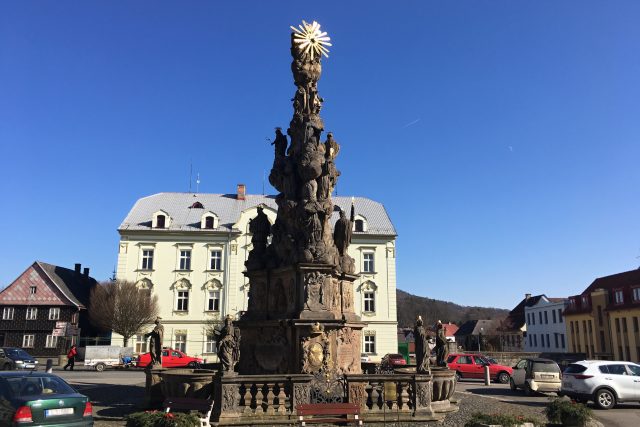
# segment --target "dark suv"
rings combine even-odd
[[[8,347],[4,347],[0,349],[3,350],[5,354],[13,363],[13,369],[37,369],[38,361],[32,356],[21,348]]]

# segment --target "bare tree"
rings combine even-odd
[[[92,324],[99,328],[113,331],[121,335],[124,341],[123,346],[127,346],[129,338],[141,332],[144,326],[153,323],[158,314],[158,303],[157,296],[152,296],[148,290],[139,289],[134,282],[123,281],[109,281],[100,283],[91,291],[89,315]]]

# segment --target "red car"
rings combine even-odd
[[[203,359],[189,356],[182,352],[174,349],[168,349],[166,348],[162,350],[162,367],[166,368],[181,367],[196,367],[203,362]],[[151,359],[150,353],[140,354],[137,360],[137,366],[144,368],[150,363]]]
[[[493,380],[503,384],[509,383],[513,370],[511,367],[498,364],[492,364],[483,355],[469,354],[450,354],[447,360],[448,367],[453,370],[456,370],[456,375],[458,380],[462,378],[467,378],[484,379],[484,367],[489,365],[489,370],[490,376]]]
[[[381,365],[385,367],[390,367],[406,365],[406,361],[402,355],[400,354],[393,354],[389,353],[384,356],[381,361]]]

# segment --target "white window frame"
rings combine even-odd
[[[214,333],[205,337],[205,353],[216,353],[217,351],[217,345]]]
[[[363,352],[367,354],[376,354],[376,340],[375,333],[365,333],[363,339],[364,340],[363,347]]]
[[[624,297],[623,290],[619,289],[614,291],[614,299],[616,304],[623,304],[624,302]]]
[[[188,312],[189,300],[189,290],[177,290],[176,293],[176,311],[183,312]]]
[[[24,336],[23,334],[23,339],[22,348],[34,348],[35,342],[35,335],[33,334],[25,334]]]
[[[632,295],[633,301],[640,301],[640,287],[636,287],[632,289]]]
[[[37,311],[38,311],[36,307],[28,307],[26,310],[25,319],[28,320],[37,320]]]
[[[190,249],[179,249],[179,270],[186,271],[187,271],[191,270],[191,264],[192,250]]]
[[[153,248],[142,248],[141,261],[141,267],[140,265],[141,270],[153,270],[153,264],[155,252]]]
[[[209,269],[212,271],[221,271],[222,269],[222,250],[220,249],[211,249],[210,252],[209,265]],[[213,255],[216,254],[218,255]]]
[[[375,298],[375,291],[373,290],[367,290],[363,292],[363,312],[371,313],[375,313],[375,307],[376,303]]]
[[[58,336],[51,335],[47,335],[46,338],[45,348],[57,348],[58,342]]]
[[[185,333],[179,332],[181,333],[176,333],[174,337],[174,348],[179,351],[186,353],[187,337],[187,333]]]
[[[363,252],[363,262],[362,271],[365,273],[374,273],[375,271],[375,253],[373,252]]]
[[[14,307],[4,307],[3,310],[2,319],[5,320],[13,320],[14,318],[14,314],[15,312]]]
[[[146,340],[144,335],[143,334],[139,334],[135,336],[135,352],[139,354],[146,353],[147,351],[147,340]]]
[[[48,320],[59,320],[60,318],[60,308],[58,307],[52,307],[49,309],[49,313]]]
[[[207,304],[206,311],[211,311],[216,312],[220,311],[221,301],[221,289],[208,289],[207,292]],[[217,301],[217,307],[215,306]]]
[[[30,286],[30,290],[29,291],[30,295],[35,295],[37,291],[37,286]]]

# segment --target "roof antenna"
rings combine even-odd
[[[193,192],[192,191],[192,159],[190,159],[190,168],[189,185],[189,193]]]
[[[199,186],[200,182],[199,173],[197,173],[196,186],[196,193],[199,193]]]

